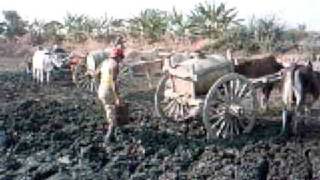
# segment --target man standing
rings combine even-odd
[[[105,137],[105,143],[114,140],[114,129],[116,121],[116,108],[121,104],[121,100],[119,96],[119,91],[118,86],[117,79],[119,72],[119,65],[124,57],[124,54],[123,49],[119,48],[114,48],[111,53],[110,58],[102,62],[101,67],[97,70],[96,74],[101,73],[101,77],[100,84],[98,90],[98,97],[99,99],[102,103],[104,107],[108,124],[108,131]]]

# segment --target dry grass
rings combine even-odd
[[[163,38],[159,41],[151,44],[146,40],[141,38],[130,38],[126,39],[126,43],[125,45],[127,49],[142,50],[148,50],[157,48],[162,49],[166,51],[174,51],[178,52],[187,51],[193,51],[204,45],[205,40],[201,40],[194,42],[190,40],[173,38],[168,36]],[[29,37],[23,37],[14,42],[6,42],[0,43],[0,55],[6,57],[24,57],[27,55],[32,55],[36,48],[36,46],[33,46]],[[70,51],[77,51],[88,52],[93,50],[109,48],[112,47],[112,44],[103,42],[98,42],[97,40],[89,39],[83,43],[76,43],[68,41],[64,41],[61,46]],[[46,42],[41,46],[50,47],[55,43],[51,42]]]
[[[146,40],[138,39],[127,39],[126,43],[125,45],[127,49],[146,50],[153,49],[157,48],[162,49],[169,51],[192,51],[194,48],[196,43],[192,43],[189,41],[182,41],[184,40],[178,41],[173,39],[167,38],[165,38],[160,41],[155,43],[149,44]],[[65,48],[70,50],[81,49],[89,51],[94,50],[108,48],[112,47],[112,44],[102,43],[104,42],[98,42],[94,40],[90,39],[89,38],[86,42],[77,44],[69,42],[64,42],[63,45]]]

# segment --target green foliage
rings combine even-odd
[[[85,42],[88,38],[87,34],[81,31],[76,31],[68,34],[68,39],[72,41],[72,42],[81,43]]]
[[[124,23],[125,23],[125,20],[121,19],[111,19],[109,24],[110,26],[111,32],[118,33],[122,33],[122,34],[126,33],[127,30]]]
[[[163,34],[164,35],[166,33],[168,26],[168,17],[167,12],[156,9],[147,9],[140,12],[140,15],[130,20],[129,21],[129,26],[130,34],[134,36],[141,36],[148,39],[153,42],[159,40]]]
[[[260,18],[258,19],[252,18],[249,25],[249,33],[254,36],[253,37],[253,41],[258,44],[262,51],[271,51],[278,47],[276,46],[283,41],[284,33],[284,25],[280,24],[277,20],[275,16],[271,17]]]
[[[43,43],[45,39],[44,34],[44,29],[45,23],[46,22],[42,21],[36,19],[29,25],[28,30],[31,36],[31,40],[33,44],[39,44]]]
[[[115,19],[106,15],[96,18],[81,14],[80,15],[68,13],[65,17],[63,23],[56,21],[47,22],[36,20],[28,25],[28,23],[22,19],[16,11],[3,11],[5,21],[0,23],[0,33],[11,39],[17,36],[21,36],[28,32],[30,33],[34,43],[40,43],[44,41],[56,41],[67,40],[80,43],[92,38],[101,42],[110,42],[116,36],[120,34],[124,36],[128,35],[134,38],[141,39],[146,39],[151,43],[161,40],[163,36],[169,33],[176,38],[185,40],[187,38],[192,41],[192,38],[198,39],[199,36],[207,40],[209,48],[214,49],[220,49],[231,48],[237,50],[244,50],[248,52],[265,51],[272,51],[284,44],[292,44],[303,41],[308,37],[308,33],[304,24],[299,25],[296,29],[285,30],[285,28],[274,16],[262,18],[252,18],[247,26],[239,23],[243,20],[237,18],[238,13],[235,8],[227,8],[225,4],[205,1],[196,5],[188,15],[182,14],[174,8],[171,12],[168,12],[157,9],[146,9],[142,11],[135,17],[128,20],[119,19]]]
[[[83,15],[73,15],[69,13],[68,13],[64,19],[64,25],[66,28],[68,33],[72,33],[76,32],[81,31],[91,32],[93,28],[92,27],[92,22],[89,22],[89,18],[87,16]]]
[[[22,19],[19,14],[15,11],[3,11],[3,16],[4,14],[5,21],[2,25],[2,27],[6,26],[2,30],[5,36],[10,39],[14,38],[16,36],[21,36],[27,33],[27,22]]]
[[[139,20],[136,16],[136,18],[129,19],[128,22],[129,26],[128,27],[128,33],[131,37],[136,38],[140,38],[138,37],[142,36],[142,32],[141,28],[139,24]]]
[[[285,41],[287,41],[294,44],[295,43],[296,43],[306,38],[307,38],[308,34],[308,33],[302,30],[299,30],[299,28],[297,29],[290,29],[286,31],[285,32],[283,37]]]
[[[233,26],[220,33],[220,36],[217,37],[213,48],[231,48],[235,50],[244,50],[249,53],[260,51],[265,52],[269,52],[273,51],[283,44],[284,41],[287,34],[284,30],[284,26],[278,22],[274,16],[270,17],[260,18],[258,19],[252,18],[248,25],[243,25]],[[296,38],[296,35],[292,35],[291,38]]]
[[[232,28],[223,34],[223,40],[224,38],[223,44],[225,48],[230,48],[236,50],[244,50],[247,52],[253,52],[258,50],[259,48],[258,44],[253,40],[253,34],[252,34],[247,26],[241,25],[242,26],[237,26]]]
[[[168,24],[169,28],[168,29],[176,36],[181,37],[186,35],[189,27],[190,25],[190,21],[183,14],[178,12],[176,9],[177,8],[173,8],[172,12],[170,13],[168,17],[169,25]]]
[[[0,35],[4,33],[6,29],[6,25],[7,26],[5,22],[0,22]]]
[[[104,36],[108,36],[110,32],[111,24],[113,20],[114,19],[110,18],[105,14],[105,16],[98,18],[92,18],[86,15],[73,15],[69,13],[68,13],[66,17],[64,19],[64,26],[65,26],[67,30],[68,36],[70,36],[70,40],[78,42],[80,41],[84,41],[90,36],[93,38]]]
[[[191,29],[190,29],[192,33],[206,37],[211,39],[215,39],[220,37],[230,26],[240,24],[238,23],[242,20],[238,19],[237,18],[237,13],[235,8],[228,9],[226,8],[224,3],[221,3],[217,5],[213,2],[213,3],[204,2],[206,3],[199,3],[191,12],[191,16],[190,14],[189,18],[191,22]]]
[[[64,37],[63,36],[61,33],[61,29],[63,28],[63,24],[57,21],[51,21],[47,23],[43,26],[44,32],[44,36],[48,38],[48,40],[55,42],[57,42],[62,41]]]

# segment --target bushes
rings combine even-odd
[[[49,42],[54,43],[61,43],[61,41],[72,43],[78,43],[82,44],[89,40],[94,40],[100,43],[111,43],[114,37],[120,35],[130,37],[131,41],[137,44],[145,45],[157,42],[165,41],[178,46],[184,43],[190,45],[193,39],[207,39],[210,43],[207,48],[216,50],[230,48],[237,50],[243,50],[249,52],[254,52],[259,51],[268,52],[273,51],[284,44],[292,43],[296,43],[307,37],[305,30],[305,26],[300,25],[297,30],[286,30],[284,25],[281,24],[275,16],[271,16],[262,18],[252,18],[248,24],[241,24],[242,20],[238,18],[238,13],[236,8],[229,8],[223,3],[206,2],[197,4],[188,14],[179,13],[177,9],[173,8],[171,12],[164,11],[157,9],[146,9],[141,11],[137,16],[127,20],[119,19],[115,19],[106,15],[96,18],[83,14],[78,15],[68,13],[65,17],[63,22],[53,21],[47,22],[36,20],[29,24],[21,18],[16,11],[4,11],[5,21],[0,23],[0,33],[11,40],[23,35],[29,33],[31,37],[32,44],[40,44]]]

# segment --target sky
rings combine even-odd
[[[24,19],[31,21],[36,18],[42,20],[57,20],[62,21],[67,12],[74,14],[86,14],[95,17],[101,17],[106,13],[110,16],[117,18],[129,18],[135,16],[142,10],[148,8],[157,8],[163,10],[172,10],[173,5],[182,12],[187,13],[197,4],[201,2],[205,2],[205,0],[124,0],[0,0],[0,11],[7,10],[16,10],[22,17]],[[313,30],[320,31],[320,0],[240,0],[208,0],[209,3],[213,1],[217,3],[222,2],[226,3],[227,8],[236,7],[239,12],[239,18],[248,19],[254,15],[257,17],[262,17],[274,15],[289,27],[297,27],[298,24],[306,24],[308,30]]]

